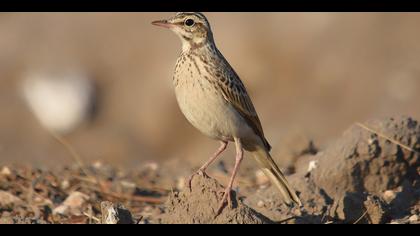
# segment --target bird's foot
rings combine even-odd
[[[225,189],[223,193],[222,191],[223,197],[220,203],[220,204],[216,213],[216,218],[221,213],[226,206],[226,204],[232,209],[233,206],[232,205],[231,193],[232,189],[233,188],[229,187]]]
[[[187,180],[187,185],[191,193],[192,191],[192,181],[195,175],[200,175],[204,177],[208,177],[208,176],[205,171],[206,170],[199,169],[199,170],[192,174]]]

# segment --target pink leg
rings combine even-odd
[[[206,170],[209,166],[211,164],[219,157],[222,152],[226,150],[228,144],[229,143],[225,141],[221,141],[221,144],[219,148],[218,149],[208,161],[196,172],[189,177],[188,182],[188,186],[191,191],[191,186],[192,180],[194,176],[201,173],[204,175]]]
[[[226,203],[226,201],[231,208],[232,206],[231,197],[231,193],[234,181],[236,176],[239,169],[240,164],[243,159],[243,151],[242,146],[240,140],[235,138],[236,150],[236,159],[234,169],[227,187],[225,190],[223,197],[217,212],[216,216],[220,214],[224,208]]]

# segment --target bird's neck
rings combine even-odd
[[[212,38],[197,38],[199,39],[182,40],[182,52],[185,53],[186,53],[199,50],[214,49],[216,48],[214,41],[213,42]]]

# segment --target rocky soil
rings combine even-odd
[[[177,165],[170,163],[164,164],[150,163],[130,171],[118,169],[102,163],[95,163],[85,166],[73,166],[54,169],[36,169],[25,166],[0,166],[0,223],[24,224],[77,223],[139,224],[158,223],[237,223],[241,224],[302,223],[336,224],[340,223],[399,224],[420,224],[420,161],[420,123],[410,117],[396,117],[353,124],[339,139],[323,150],[318,150],[310,141],[310,148],[304,147],[298,156],[290,160],[287,177],[298,193],[303,203],[301,208],[295,206],[289,207],[283,204],[280,194],[267,181],[256,168],[244,168],[235,185],[235,194],[232,194],[233,206],[225,208],[219,216],[215,216],[223,187],[229,175],[220,168],[209,171],[208,176],[197,176],[193,179],[191,192],[185,185],[183,180],[195,167],[183,162]]]

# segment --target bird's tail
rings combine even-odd
[[[263,172],[280,191],[284,199],[287,204],[291,204],[293,202],[300,206],[303,205],[293,189],[290,186],[288,182],[283,174],[272,158],[268,151],[261,147],[256,150],[252,152],[256,160],[262,169]]]

